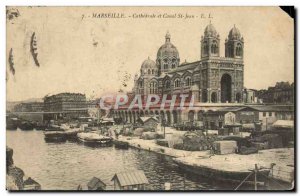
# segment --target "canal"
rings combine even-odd
[[[113,190],[113,186],[111,179],[116,172],[127,171],[133,169],[138,169],[143,170],[154,190],[164,190],[164,182],[171,182],[171,190],[222,190],[235,188],[228,184],[220,183],[197,176],[185,173],[182,171],[172,162],[172,158],[151,152],[129,148],[129,150],[116,149],[113,147],[91,148],[75,142],[69,142],[58,144],[52,143],[45,143],[44,138],[43,131],[24,131],[18,130],[16,131],[7,131],[7,146],[13,148],[14,152],[13,159],[16,166],[24,170],[26,176],[30,176],[41,184],[43,190],[75,190],[79,184],[85,184],[94,176],[99,178],[107,185],[107,189]]]

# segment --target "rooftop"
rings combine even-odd
[[[133,171],[129,171],[118,173],[116,173],[112,179],[113,181],[116,177],[119,181],[121,186],[125,186],[141,184],[149,184],[149,182],[147,178],[142,170],[131,170]]]

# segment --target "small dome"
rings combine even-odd
[[[235,24],[234,26],[230,31],[228,37],[228,39],[241,39],[241,34],[239,30],[235,27]]]
[[[153,68],[157,68],[156,65],[156,63],[148,57],[149,58],[145,60],[142,64],[141,68],[144,69]]]
[[[210,37],[217,37],[218,35],[218,34],[214,26],[210,23],[211,24],[207,25],[206,29],[205,27],[204,35]]]

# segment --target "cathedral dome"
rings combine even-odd
[[[214,26],[210,23],[205,29],[204,34],[206,37],[214,37],[218,36],[218,34]]]
[[[148,57],[148,59],[147,59],[143,62],[141,67],[142,69],[146,69],[151,68],[152,69],[153,68],[157,68],[156,65],[156,63]]]
[[[165,44],[162,45],[159,49],[157,53],[157,59],[165,57],[170,58],[168,57],[172,57],[179,58],[179,54],[177,49],[170,41],[171,36],[170,35],[168,31],[165,37],[166,39]]]
[[[235,24],[234,26],[230,31],[228,37],[228,39],[241,39],[241,34],[239,30],[235,27]]]

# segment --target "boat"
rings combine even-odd
[[[82,132],[77,134],[78,140],[79,141],[83,143],[85,145],[93,147],[102,146],[111,146],[112,144],[113,139],[111,137],[102,135],[100,133],[96,132]]]
[[[58,125],[51,125],[46,128],[45,127],[45,131],[64,131],[65,129]]]
[[[34,126],[35,130],[39,131],[43,130],[47,130],[46,129],[48,126],[46,124],[38,122],[36,122]]]
[[[252,170],[230,171],[224,170],[220,170],[196,164],[187,164],[180,161],[175,158],[173,160],[181,169],[190,173],[209,178],[217,181],[230,183],[233,185],[239,185],[244,180],[243,184],[250,185],[254,185],[255,176],[253,171]],[[263,169],[258,171],[257,175],[257,184],[263,186],[267,180],[264,176],[268,176],[270,172],[270,169]]]
[[[17,130],[18,126],[19,122],[20,123],[18,118],[8,118],[7,116],[6,121],[6,129],[9,130]]]
[[[115,148],[122,149],[128,149],[129,147],[129,143],[127,142],[116,140],[113,141]]]
[[[34,124],[28,121],[22,121],[19,125],[18,127],[22,130],[24,131],[33,130],[34,128]]]
[[[61,143],[66,142],[67,139],[65,131],[44,131],[44,136],[45,136],[44,138],[47,143]]]
[[[65,130],[66,137],[68,141],[77,141],[78,139],[77,135],[78,133],[82,133],[83,131],[79,128],[73,128]]]

